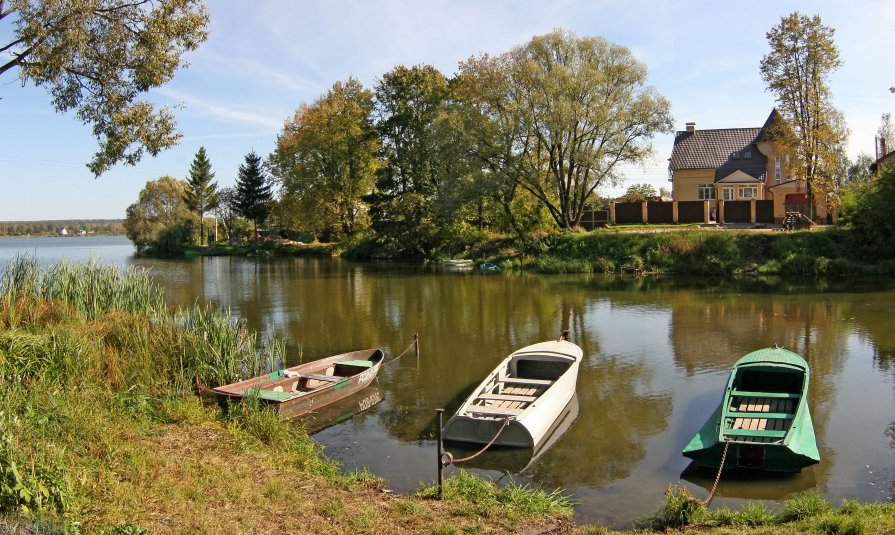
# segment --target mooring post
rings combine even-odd
[[[437,417],[437,458],[438,468],[437,472],[438,478],[438,499],[443,500],[443,485],[444,479],[443,472],[444,466],[442,461],[443,455],[442,426],[443,428],[443,415],[444,409],[440,408],[436,409]]]
[[[419,374],[420,364],[420,352],[419,337],[419,333],[415,333],[414,336],[414,342],[416,355],[417,365],[417,371]]]

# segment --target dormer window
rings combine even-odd
[[[737,151],[732,154],[732,159],[739,159],[740,157],[740,153]]]
[[[752,154],[751,150],[747,150],[745,151],[744,152],[744,159],[751,159],[752,155]]]

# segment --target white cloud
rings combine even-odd
[[[202,99],[168,87],[163,87],[156,90],[156,92],[171,99],[184,103],[207,114],[230,121],[251,123],[277,130],[282,126],[282,120],[242,109],[236,104],[231,103],[226,105],[218,104]]]

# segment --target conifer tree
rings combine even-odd
[[[268,204],[272,199],[272,193],[271,186],[262,168],[261,158],[252,150],[245,157],[245,163],[239,166],[236,188],[236,204],[240,215],[253,222],[254,232],[257,239],[259,224],[263,224],[268,215]]]
[[[200,224],[200,244],[204,244],[204,213],[212,210],[218,206],[219,201],[217,189],[217,182],[212,182],[214,175],[204,147],[200,147],[190,167],[189,178],[187,188],[184,194],[184,200],[190,210],[198,215]]]

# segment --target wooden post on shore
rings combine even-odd
[[[443,500],[443,489],[444,477],[443,472],[444,468],[443,459],[443,442],[442,438],[443,416],[444,408],[436,409],[437,417],[437,459],[438,467],[437,471],[438,485],[438,499]]]

